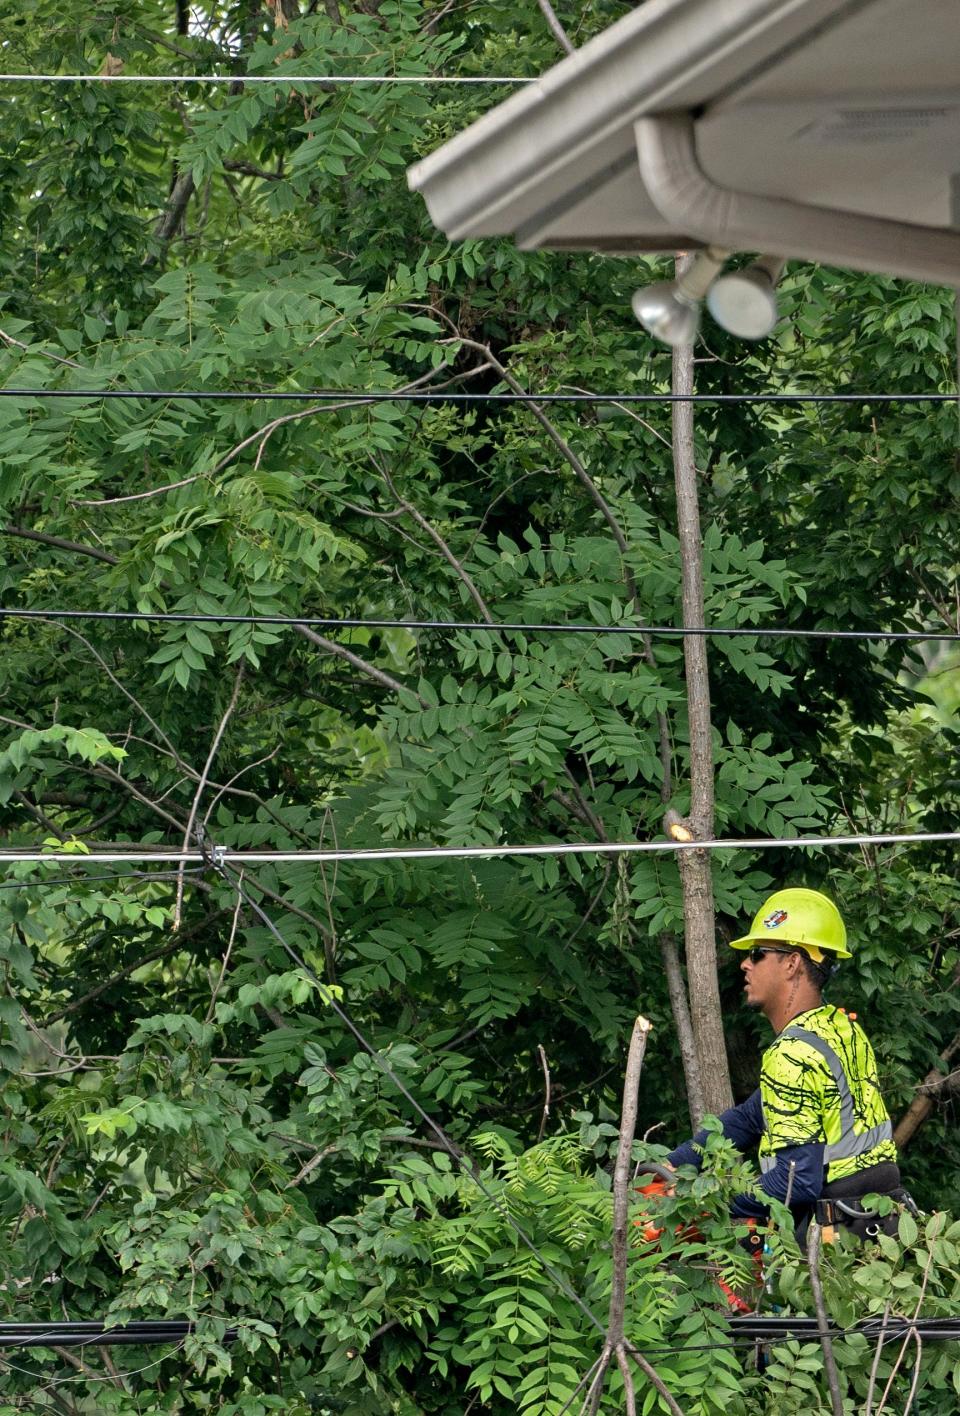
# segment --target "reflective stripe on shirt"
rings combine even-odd
[[[841,1134],[839,1140],[825,1145],[824,1163],[858,1156],[893,1137],[892,1125],[889,1119],[860,1133],[855,1132],[855,1108],[848,1081],[842,1063],[833,1048],[820,1035],[799,1026],[788,1026],[780,1036],[784,1038],[792,1038],[805,1043],[819,1053],[828,1065],[838,1091],[841,1115]],[[762,1158],[775,1163],[774,1156]],[[770,1168],[761,1163],[761,1170]]]

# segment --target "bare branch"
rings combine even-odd
[[[538,1145],[542,1140],[550,1113],[551,1095],[551,1079],[546,1054],[542,1045],[538,1043],[537,1050],[543,1071],[545,1091],[543,1107],[537,1138]]]
[[[814,1220],[810,1223],[807,1234],[807,1259],[819,1334],[821,1339],[823,1358],[830,1394],[833,1416],[843,1416],[844,1410],[832,1341],[819,1270],[822,1235],[821,1225]]]
[[[192,172],[181,172],[174,181],[165,211],[158,220],[154,232],[154,238],[162,244],[169,243],[182,221],[189,201],[195,189]],[[142,265],[147,268],[157,263],[157,255],[151,252],[144,257]]]
[[[624,1334],[628,1248],[629,1187],[630,1180],[632,1148],[635,1135],[640,1077],[651,1023],[640,1014],[635,1021],[630,1040],[624,1084],[619,1139],[613,1178],[613,1219],[612,1280],[608,1322],[608,1340],[612,1350],[621,1344]]]
[[[77,369],[84,367],[76,362],[20,341],[0,328],[0,339],[10,347],[15,347],[32,354],[38,354],[59,364]]]
[[[242,660],[238,667],[231,697],[219,723],[210,747],[191,805],[183,840],[183,851],[187,850],[190,844],[200,800],[208,779],[209,773],[230,718],[237,704],[244,675],[244,665]],[[180,926],[184,891],[184,868],[182,863],[178,870],[175,906],[172,926],[173,932],[177,932]]]
[[[568,56],[576,52],[575,47],[570,40],[564,28],[560,22],[549,0],[538,0],[538,5],[546,20],[550,30],[560,46]]]
[[[223,957],[219,974],[211,994],[211,998],[204,1021],[208,1023],[212,1020],[218,994],[223,983],[228,967],[237,931],[238,922],[243,900],[240,890],[243,882],[243,873],[241,870],[238,880],[238,892],[227,945]]]
[[[613,1179],[613,1215],[612,1278],[607,1333],[594,1378],[582,1409],[589,1416],[594,1416],[599,1408],[605,1375],[611,1361],[615,1356],[622,1374],[629,1354],[663,1398],[672,1416],[683,1416],[683,1412],[654,1367],[626,1338],[624,1334],[627,1280],[629,1208],[632,1149],[636,1128],[639,1085],[647,1039],[652,1026],[644,1016],[637,1016],[632,1030],[625,1075],[618,1147]],[[624,1379],[627,1412],[635,1416],[635,1398],[632,1381],[627,1370]]]
[[[298,624],[293,627],[300,635],[319,648],[346,661],[373,681],[397,694],[411,693],[425,710],[430,707],[426,699],[414,690],[406,687],[390,675],[371,664],[352,651],[318,634],[307,626]]]
[[[123,495],[118,497],[98,500],[76,500],[70,503],[75,506],[100,507],[143,500],[175,490],[191,484],[199,480],[201,474],[195,474],[181,480],[142,492]]]
[[[429,536],[463,584],[485,622],[492,625],[494,621],[485,602],[470,575],[456,557],[446,541],[414,504],[403,497],[398,491],[386,467],[375,459],[371,458],[400,508]]]
[[[339,1147],[331,1144],[316,1152],[302,1167],[298,1173],[284,1188],[288,1190],[298,1186],[311,1175],[314,1170],[330,1155],[336,1153]]]
[[[625,1349],[620,1345],[616,1350],[616,1357],[624,1384],[625,1416],[636,1416],[636,1399],[632,1376],[626,1354]]]
[[[119,564],[118,558],[107,552],[95,547],[56,536],[7,523],[0,529],[4,535],[32,541],[76,554],[85,555],[111,565]]]

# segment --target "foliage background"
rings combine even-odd
[[[209,1316],[183,1355],[74,1363],[39,1351],[3,1379],[4,1411],[556,1412],[593,1355],[593,1339],[509,1239],[262,925],[216,876],[188,876],[179,930],[171,879],[78,869],[61,885],[12,869],[0,893],[3,1300],[9,1316]],[[8,86],[0,97],[0,358],[4,385],[37,389],[500,389],[496,360],[529,390],[666,391],[671,361],[629,318],[629,295],[651,263],[519,251],[495,241],[446,245],[404,185],[404,168],[497,101],[497,91],[419,86],[246,86]],[[363,629],[326,638],[258,627],[3,621],[0,822],[4,844],[182,842],[214,732],[237,693],[198,813],[217,842],[238,846],[612,839],[657,834],[665,802],[686,809],[686,730],[679,646],[659,640],[651,663],[632,637],[484,635]],[[552,407],[557,444],[524,406],[382,404],[316,411],[261,399],[224,403],[0,399],[1,601],[28,607],[636,623],[676,623],[679,587],[667,408]],[[245,880],[286,936],[325,976],[416,1097],[473,1154],[557,1262],[602,1308],[609,1155],[626,1032],[638,1007],[656,1024],[644,1071],[641,1126],[677,1138],[690,1124],[657,941],[682,932],[678,879],[670,862],[550,861],[258,868]],[[957,409],[868,405],[701,408],[697,423],[709,623],[957,630]],[[957,818],[957,659],[949,647],[743,638],[710,646],[721,833],[952,828]],[[183,15],[156,0],[92,8],[33,0],[0,20],[8,70],[200,72],[535,74],[559,57],[536,8],[496,4],[217,5]],[[827,884],[845,910],[857,956],[832,993],[866,1022],[897,1115],[957,1032],[957,867],[949,849],[931,848],[715,859],[719,940],[729,939],[772,882]],[[774,339],[750,349],[709,328],[696,352],[699,391],[954,389],[950,293],[817,268],[795,268],[784,283],[784,318]],[[640,1343],[650,1313],[673,1343],[716,1325],[709,1283],[637,1255],[633,1297]],[[903,1157],[907,1182],[926,1208],[956,1205],[959,1152],[949,1087]],[[707,1352],[727,1410],[817,1410],[796,1368],[780,1389]],[[721,971],[735,1094],[752,1091],[765,1031],[741,1009],[735,962]],[[700,1356],[673,1373],[692,1410],[713,1411]],[[578,43],[622,12],[600,3],[564,20]],[[564,447],[604,497],[629,546],[623,556]],[[949,1362],[930,1371],[929,1411],[950,1410]],[[657,713],[670,722],[669,782],[656,748]],[[549,1059],[553,1104],[544,1129],[540,1045]],[[950,1295],[950,1251],[938,1252],[933,1285]],[[715,1215],[737,1177],[717,1170]],[[732,1264],[719,1220],[705,1239]],[[242,1325],[230,1352],[220,1342],[227,1319]]]

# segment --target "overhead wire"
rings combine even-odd
[[[946,631],[843,630],[771,626],[690,626],[532,622],[462,621],[431,619],[416,620],[387,617],[357,617],[291,616],[272,614],[209,613],[185,611],[96,610],[0,606],[0,623],[5,618],[36,621],[80,619],[98,621],[216,624],[245,624],[295,628],[301,626],[331,630],[403,629],[409,631],[478,632],[483,633],[624,635],[669,638],[700,637],[733,638],[737,637],[829,640],[864,640],[889,642],[960,642],[960,632]]]
[[[522,85],[539,82],[539,76],[484,75],[480,76],[416,75],[270,74],[235,73],[231,74],[111,74],[105,73],[77,74],[1,73],[0,83],[183,84],[250,84],[297,85],[305,83],[327,85],[392,85],[451,86],[464,85],[487,86]]]
[[[69,884],[82,884],[109,881],[127,880],[143,883],[153,880],[177,879],[178,871],[137,871],[120,871],[94,875],[82,875],[62,876],[49,878],[41,876],[0,882],[0,890],[21,889]],[[182,873],[192,875],[205,873],[206,866],[201,865],[194,867],[186,867]],[[73,852],[70,858],[78,862],[85,860],[86,856],[79,857]],[[40,861],[49,860],[47,856],[39,856]]]
[[[0,398],[122,399],[211,402],[224,401],[304,401],[355,405],[386,403],[460,403],[465,405],[494,404],[677,404],[712,405],[929,404],[957,404],[957,393],[779,392],[727,394],[717,393],[617,392],[574,392],[484,393],[459,391],[315,390],[254,389],[250,390],[74,389],[13,387],[0,387]]]
[[[882,832],[841,835],[676,840],[510,843],[469,846],[435,845],[348,849],[342,848],[272,851],[215,847],[216,865],[364,863],[413,860],[480,859],[577,855],[606,855],[706,851],[785,849],[821,849],[865,845],[928,844],[960,841],[960,830],[933,832]],[[210,860],[206,850],[158,849],[147,851],[133,843],[127,846],[89,851],[83,858],[92,863],[115,863],[123,861],[194,864]],[[77,855],[53,850],[35,851],[0,848],[0,864],[76,861]]]

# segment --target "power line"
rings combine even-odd
[[[0,75],[1,83],[48,83],[207,84],[260,84],[383,85],[412,84],[424,86],[477,85],[484,86],[522,85],[539,82],[537,77],[505,76],[393,75],[320,75],[204,74],[196,75],[174,74],[54,74],[9,73]]]
[[[0,883],[0,890],[21,889],[81,883],[83,884],[110,880],[135,881],[140,883],[152,880],[165,880],[177,877],[179,872],[160,870],[158,871],[134,871],[112,872],[103,874],[24,878]],[[184,874],[195,874],[204,873],[206,866],[185,868]],[[81,862],[87,858],[72,853],[71,857],[74,861]]]
[[[786,392],[725,394],[718,393],[682,394],[662,392],[581,393],[573,392],[488,393],[447,391],[333,390],[249,390],[65,389],[0,387],[0,397],[90,399],[120,399],[185,401],[303,401],[348,404],[459,402],[466,405],[481,404],[665,404],[686,403],[702,405],[911,404],[957,404],[957,393],[876,393],[842,392],[820,393]]]
[[[799,639],[940,642],[960,642],[959,632],[813,629],[790,627],[656,626],[573,623],[451,621],[430,619],[418,620],[395,618],[338,618],[311,616],[220,614],[185,612],[43,609],[16,607],[0,607],[0,622],[5,618],[42,621],[79,619],[101,621],[219,624],[240,624],[320,628],[329,630],[372,629],[398,629],[424,631],[543,634],[568,634],[648,636],[665,638],[704,637],[795,638]]]
[[[493,844],[474,846],[412,846],[348,849],[273,851],[217,847],[212,861],[218,868],[225,865],[284,864],[371,863],[389,861],[659,853],[705,850],[825,849],[835,847],[895,844],[923,844],[960,841],[960,830],[940,832],[890,833],[755,838],[727,838],[685,841],[673,840],[602,842],[546,842],[527,844]],[[148,849],[133,843],[85,852],[84,861],[107,864],[127,861],[184,864],[211,863],[211,855],[200,850]],[[0,863],[76,862],[77,854],[53,851],[31,851],[0,848]]]

